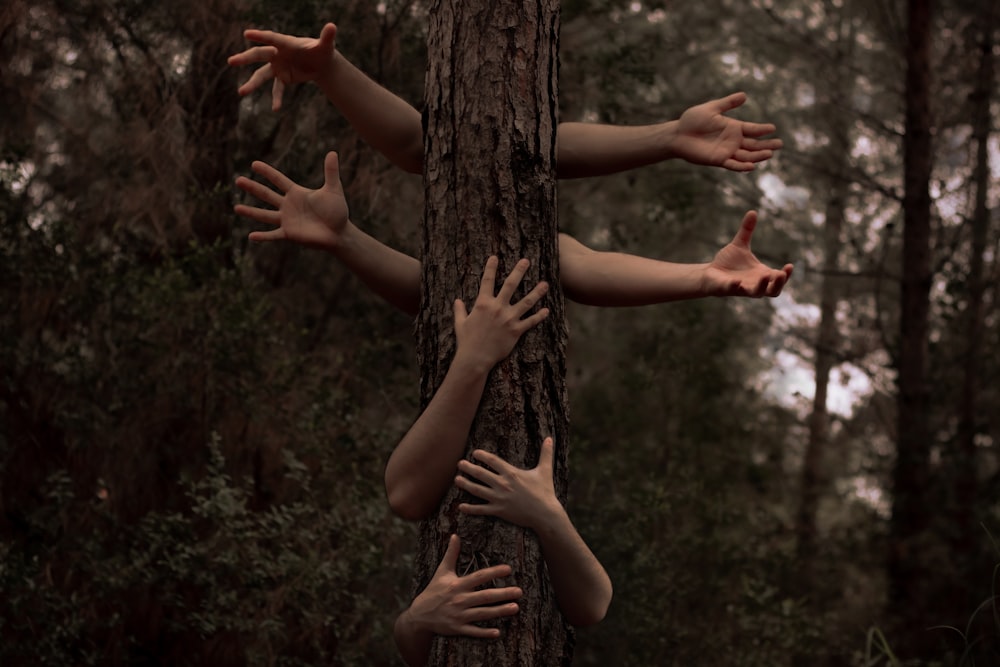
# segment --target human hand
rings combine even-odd
[[[277,210],[267,209],[239,204],[234,207],[235,213],[262,223],[277,226],[277,229],[250,232],[250,241],[262,241],[289,240],[303,245],[330,250],[338,244],[349,218],[349,210],[339,178],[338,155],[334,152],[328,152],[324,162],[325,184],[319,189],[313,190],[298,185],[278,170],[263,162],[255,161],[252,165],[253,171],[264,177],[276,187],[276,191],[257,181],[241,176],[236,181],[236,186]]]
[[[532,469],[521,469],[511,465],[496,455],[482,450],[475,450],[472,455],[482,466],[463,459],[458,464],[458,471],[465,475],[456,477],[455,486],[487,502],[483,504],[461,503],[458,511],[471,515],[488,515],[495,516],[511,523],[537,531],[551,517],[564,511],[555,494],[553,479],[553,462],[554,446],[552,437],[548,437],[543,441],[537,466]]]
[[[793,266],[787,263],[781,270],[771,269],[763,264],[750,250],[751,237],[757,222],[757,211],[750,211],[745,214],[740,228],[732,242],[719,251],[706,268],[704,276],[706,294],[712,296],[744,296],[758,298],[763,296],[776,297],[781,293],[783,287],[792,274]]]
[[[723,114],[744,104],[748,98],[745,93],[739,92],[689,108],[679,118],[677,131],[670,148],[675,155],[695,164],[722,167],[730,170],[743,172],[755,169],[755,164],[771,157],[774,150],[782,148],[782,141],[776,138],[764,139],[758,138],[776,131],[775,125],[746,122],[728,117]]]
[[[525,318],[521,318],[548,292],[548,283],[541,281],[521,300],[512,305],[511,298],[529,266],[527,258],[519,261],[504,282],[498,294],[494,296],[495,283],[498,260],[496,256],[490,256],[485,266],[478,295],[471,312],[467,312],[464,302],[458,298],[454,303],[454,320],[457,343],[456,360],[468,363],[479,370],[487,372],[497,363],[508,356],[523,333],[545,319],[550,312],[546,307]]]
[[[328,23],[322,28],[319,38],[296,37],[271,31],[249,29],[244,31],[245,38],[252,42],[259,42],[265,46],[256,46],[229,57],[227,61],[231,67],[256,63],[267,63],[255,71],[249,80],[238,88],[238,92],[242,97],[251,93],[273,78],[272,97],[272,111],[280,110],[285,86],[297,83],[319,80],[326,76],[334,62],[336,27],[333,23]]]
[[[483,638],[497,638],[501,634],[498,628],[484,628],[473,624],[478,622],[511,616],[517,613],[519,608],[515,601],[521,597],[523,591],[519,587],[480,588],[495,579],[510,576],[511,568],[507,565],[497,565],[473,572],[464,576],[457,576],[456,568],[460,547],[460,538],[452,534],[445,554],[430,583],[414,600],[405,614],[416,631],[449,636],[460,635]]]

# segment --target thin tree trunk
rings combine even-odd
[[[486,258],[495,253],[500,259],[499,275],[505,276],[521,256],[533,261],[519,294],[542,278],[552,285],[544,304],[553,311],[545,323],[523,336],[510,358],[493,369],[466,449],[485,448],[521,467],[534,467],[543,437],[550,435],[557,441],[556,493],[565,497],[568,420],[565,375],[566,331],[558,273],[554,162],[557,76],[558,0],[495,2],[491,0],[439,0],[431,6],[429,27],[425,159],[426,214],[422,238],[422,302],[417,327],[422,402],[426,405],[443,378],[454,351],[452,303],[457,296],[472,304]],[[453,489],[445,498],[438,515],[421,526],[416,585],[425,585],[439,562],[449,534],[457,531],[464,541],[460,567],[476,568],[505,562],[513,568],[512,582],[524,589],[519,615],[500,623],[502,639],[491,641],[441,637],[435,641],[429,665],[494,666],[568,665],[572,655],[572,634],[559,613],[535,535],[498,520],[467,517],[456,512],[460,495]]]
[[[984,263],[990,219],[988,196],[990,173],[988,146],[991,126],[990,107],[994,80],[993,31],[997,12],[990,1],[982,18],[979,65],[975,87],[971,99],[973,106],[973,137],[977,152],[974,173],[975,200],[971,226],[970,266],[967,281],[967,298],[963,329],[965,336],[962,364],[963,374],[957,412],[959,419],[955,449],[952,453],[953,471],[953,511],[949,520],[953,529],[952,548],[956,563],[959,599],[955,602],[968,612],[976,603],[975,569],[978,531],[976,517],[976,506],[978,495],[976,435],[978,431],[979,402],[984,330],[984,297],[986,286]]]
[[[930,480],[929,385],[927,374],[929,296],[932,277],[930,255],[931,204],[929,186],[932,165],[931,118],[930,107],[932,11],[932,0],[908,0],[908,38],[905,101],[903,243],[899,354],[897,361],[897,455],[893,472],[893,500],[888,560],[890,607],[902,622],[898,632],[898,645],[918,652],[928,642],[926,614],[931,603],[925,595],[928,573],[924,543],[927,539],[930,510],[928,497]]]

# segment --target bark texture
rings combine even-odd
[[[487,256],[499,256],[498,283],[522,256],[533,263],[514,299],[543,278],[552,288],[542,303],[553,311],[545,323],[524,335],[511,356],[492,372],[466,449],[484,448],[523,468],[536,465],[542,440],[550,434],[556,442],[556,491],[565,499],[568,419],[565,383],[565,346],[567,337],[558,269],[554,158],[557,99],[558,0],[495,2],[488,0],[438,0],[430,10],[426,87],[425,178],[426,208],[422,239],[422,304],[417,326],[422,401],[425,406],[441,383],[454,352],[452,301],[459,296],[471,307]],[[537,540],[532,533],[491,518],[473,518],[458,514],[459,494],[453,489],[445,498],[438,515],[422,524],[415,585],[424,586],[441,559],[449,533],[458,532],[463,542],[460,571],[507,562],[514,572],[509,582],[525,590],[518,616],[500,622],[502,638],[494,641],[439,637],[432,651],[429,665],[548,667],[571,662],[572,634],[559,613]]]
[[[904,176],[905,190],[903,205],[904,220],[898,369],[897,428],[897,457],[893,473],[893,502],[888,563],[891,607],[900,613],[902,626],[899,630],[899,646],[908,646],[918,654],[930,639],[925,629],[926,620],[918,617],[925,608],[926,564],[929,521],[933,509],[928,506],[930,475],[930,448],[928,363],[929,297],[932,277],[931,264],[931,203],[929,186],[932,166],[931,70],[932,0],[909,0],[907,66],[905,96]]]

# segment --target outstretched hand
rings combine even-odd
[[[757,298],[765,296],[772,297],[778,296],[792,273],[793,268],[792,264],[787,264],[780,270],[771,269],[765,265],[751,252],[750,245],[751,237],[757,222],[757,211],[750,211],[745,214],[739,230],[733,240],[718,252],[705,270],[706,294],[713,296],[743,296]]]
[[[485,266],[478,295],[471,312],[467,312],[464,302],[459,299],[454,302],[454,320],[457,343],[456,362],[460,359],[476,367],[487,371],[510,354],[522,334],[545,319],[549,313],[548,308],[542,308],[528,317],[524,317],[548,291],[548,283],[541,281],[521,300],[512,304],[511,299],[516,288],[522,280],[529,266],[528,259],[520,259],[501,287],[498,294],[494,295],[498,258],[491,255]]]
[[[773,151],[782,148],[782,140],[775,138],[763,139],[759,138],[776,131],[775,125],[747,122],[728,117],[724,114],[743,105],[747,99],[746,93],[739,92],[689,108],[679,118],[676,138],[670,147],[675,155],[695,164],[721,167],[735,171],[743,172],[755,169],[755,164],[771,158]]]
[[[329,152],[324,161],[325,184],[319,189],[313,190],[300,186],[275,168],[261,161],[252,162],[253,171],[267,179],[277,190],[272,189],[264,184],[242,176],[236,179],[236,186],[277,210],[239,204],[233,208],[237,214],[278,228],[265,231],[254,231],[248,236],[251,241],[264,241],[287,240],[305,245],[329,250],[337,245],[349,218],[349,209],[339,177],[338,155],[334,152]]]
[[[405,614],[409,615],[408,619],[419,631],[448,636],[460,635],[483,638],[498,638],[501,632],[495,628],[482,628],[474,623],[515,615],[519,609],[515,601],[521,597],[523,591],[519,587],[482,588],[493,580],[509,576],[512,569],[507,565],[498,565],[479,570],[460,577],[455,570],[460,549],[460,538],[452,534],[445,554],[430,583],[414,600]]]
[[[475,450],[472,455],[481,465],[464,459],[459,462],[458,471],[463,474],[456,477],[455,486],[487,502],[480,504],[461,503],[458,511],[471,515],[492,515],[519,526],[538,530],[539,524],[555,513],[564,511],[555,494],[553,479],[553,464],[554,446],[552,437],[548,437],[543,441],[537,467],[525,470],[515,467],[496,455],[483,450]]]
[[[272,109],[276,111],[281,108],[285,87],[296,83],[319,80],[326,76],[334,62],[336,27],[333,23],[327,23],[322,29],[319,38],[297,37],[270,31],[250,29],[243,32],[247,40],[263,44],[230,56],[227,61],[230,66],[238,66],[256,63],[266,63],[258,68],[247,82],[240,86],[238,93],[242,96],[250,94],[273,78]]]

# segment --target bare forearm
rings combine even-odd
[[[420,261],[379,242],[349,221],[337,243],[326,249],[336,257],[370,289],[389,303],[410,316],[415,316],[419,309],[420,289]]]
[[[401,169],[414,174],[422,174],[423,146],[423,133],[420,113],[404,100],[389,91],[371,79],[343,56],[339,51],[334,51],[334,64],[325,76],[317,82],[324,94],[365,141]]]
[[[561,178],[574,178],[607,175],[657,163],[674,157],[669,148],[676,134],[677,121],[670,121],[654,125],[638,126],[617,126],[587,123],[565,122],[559,125],[557,137],[557,175]]]
[[[611,581],[603,567],[576,530],[563,508],[559,508],[543,513],[544,517],[533,527],[540,541],[543,554],[560,609],[568,622],[575,626],[593,625],[604,618],[613,594]]]
[[[704,275],[707,264],[682,264],[662,261],[620,253],[595,251],[587,248],[571,237],[560,234],[560,249],[561,281],[566,296],[576,302],[586,305],[610,307],[640,306],[703,297],[707,295]]]
[[[469,431],[481,399],[489,369],[470,368],[457,358],[452,364],[441,385],[426,408],[397,446],[390,457],[385,472],[386,490],[390,505],[397,515],[410,520],[422,519],[434,511],[455,477],[456,466],[464,453]]]

